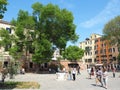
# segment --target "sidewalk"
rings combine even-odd
[[[40,83],[41,87],[40,86],[40,90],[105,90],[105,88],[98,86],[100,85],[96,86],[95,85],[95,77],[92,77],[92,79],[88,79],[88,75],[86,71],[82,71],[81,74],[82,75],[77,75],[76,77],[76,81],[68,80],[64,80],[60,81],[56,80],[56,76],[57,78],[56,74],[38,74],[28,73],[24,75],[18,75],[14,77],[16,78],[11,80],[13,81],[34,81]],[[108,84],[108,89],[106,90],[120,90],[120,78],[118,77],[120,74],[120,73],[116,73],[116,78],[114,78],[113,79],[112,74],[110,71],[109,75]],[[9,80],[8,78],[7,80]]]

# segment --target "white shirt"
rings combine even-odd
[[[108,78],[108,74],[106,70],[104,73],[103,71],[103,78],[107,78],[106,79]]]
[[[76,74],[76,69],[73,69],[72,73],[75,74]]]
[[[88,68],[87,71],[90,75],[91,72],[91,68]]]

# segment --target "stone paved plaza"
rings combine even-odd
[[[56,74],[38,74],[28,73],[24,75],[21,75],[21,74],[14,77],[16,78],[11,80],[15,81],[35,81],[39,83],[40,83],[41,87],[40,86],[40,90],[106,90],[106,89],[102,87],[100,87],[100,83],[98,86],[95,86],[95,77],[92,77],[92,79],[88,79],[88,76],[86,71],[82,71],[81,74],[82,75],[77,75],[76,80],[77,81],[67,80],[62,80],[60,81],[56,80],[56,76],[57,78]],[[115,78],[112,77],[112,73],[110,72],[109,71],[108,87],[108,89],[107,90],[120,90],[120,77],[119,79],[120,72],[118,73],[117,71],[116,76]],[[9,80],[8,78],[7,80]]]

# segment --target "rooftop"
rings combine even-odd
[[[11,25],[10,22],[5,21],[0,19],[0,23],[5,24]]]

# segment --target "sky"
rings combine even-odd
[[[80,36],[79,37],[78,41],[74,44],[73,44],[70,42],[68,42],[67,46],[72,45],[79,45],[79,42],[81,42],[85,40],[85,39],[90,37],[90,35],[94,33],[103,35],[102,34],[102,31],[104,27],[104,25],[110,21],[112,19],[119,15],[120,15],[120,0],[8,0],[9,3],[7,7],[7,11],[5,12],[3,20],[10,22],[14,17],[16,20],[19,11],[20,9],[22,10],[29,11],[27,12],[32,13],[32,9],[31,7],[35,2],[39,2],[43,4],[44,5],[48,5],[46,4],[51,3],[55,5],[58,5],[61,9],[66,8],[67,10],[72,12],[74,17],[74,23],[76,26],[76,34]]]

